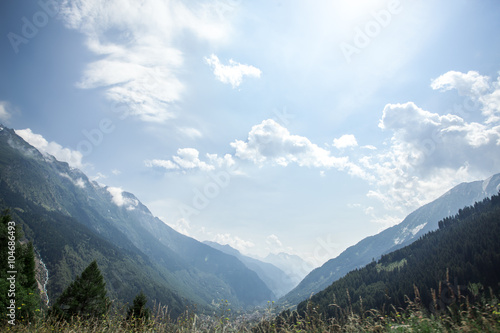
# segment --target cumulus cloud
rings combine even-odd
[[[469,96],[479,96],[489,90],[489,77],[480,75],[477,71],[470,71],[467,73],[463,73],[455,71],[450,71],[433,80],[432,79],[431,87],[436,90],[441,90],[445,91],[455,89],[459,92],[460,95]]]
[[[123,189],[118,187],[107,187],[106,189],[111,195],[112,202],[119,207],[126,206],[127,211],[128,210],[133,210],[138,205],[138,201],[135,199],[129,198],[123,195]]]
[[[232,87],[235,88],[239,86],[242,82],[244,76],[259,78],[261,74],[261,70],[253,66],[241,64],[231,59],[229,61],[229,65],[223,65],[219,59],[216,55],[212,54],[211,56],[204,59],[211,67],[216,78],[223,83],[231,84]]]
[[[441,115],[424,110],[410,102],[403,104],[389,104],[385,106],[379,125],[381,129],[392,132],[391,143],[389,149],[362,157],[359,162],[366,172],[374,175],[376,188],[369,192],[368,196],[382,201],[387,209],[398,210],[403,214],[435,198],[453,186],[461,182],[475,180],[489,175],[500,170],[500,126],[466,121],[457,115],[449,114]]]
[[[282,247],[283,245],[281,241],[279,239],[275,234],[271,234],[266,238],[266,242],[269,246],[273,246]]]
[[[339,138],[333,140],[333,146],[339,149],[342,149],[350,147],[354,147],[358,146],[357,140],[356,139],[354,135],[344,135]]]
[[[232,142],[231,146],[236,150],[235,155],[241,159],[252,161],[253,163],[261,165],[266,162],[283,166],[287,166],[290,163],[296,163],[301,166],[326,167],[333,167],[342,168],[346,166],[348,162],[348,158],[338,158],[331,156],[329,151],[319,147],[304,136],[292,135],[287,129],[271,119],[266,119],[261,124],[253,126],[249,134],[246,142],[239,140]]]
[[[486,123],[488,124],[500,121],[500,75],[493,83],[490,77],[481,75],[477,72],[471,71],[464,73],[453,71],[449,71],[431,82],[431,88],[445,91],[448,90],[456,89],[460,95],[469,96],[473,102],[480,104],[482,113],[486,118]]]
[[[66,162],[71,166],[77,168],[82,168],[82,154],[78,151],[63,147],[57,143],[52,141],[48,142],[42,135],[33,133],[30,128],[20,130],[15,130],[15,133],[21,137],[27,142],[31,145],[36,148],[40,151],[54,156],[57,160],[61,161]]]
[[[175,163],[184,169],[192,169],[197,168],[201,170],[213,170],[214,168],[213,166],[208,164],[204,162],[199,159],[199,153],[197,149],[191,148],[183,148],[177,150],[177,155],[172,157]]]
[[[178,41],[182,35],[188,33],[194,35],[197,40],[212,42],[222,41],[228,36],[229,24],[219,6],[207,3],[186,3],[179,0],[166,1],[158,0],[112,0],[103,2],[99,0],[64,0],[61,6],[60,14],[67,26],[86,35],[88,49],[98,55],[100,59],[89,64],[85,70],[78,86],[83,89],[104,88],[109,99],[118,105],[125,105],[126,115],[135,116],[144,121],[163,122],[176,116],[176,105],[181,100],[184,90],[184,84],[177,74],[183,65],[184,57]]]

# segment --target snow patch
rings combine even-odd
[[[426,222],[424,223],[420,225],[419,225],[412,230],[411,231],[412,235],[414,236],[427,225],[428,222]]]
[[[486,192],[486,190],[490,182],[494,176],[490,176],[490,177],[483,181],[482,186],[483,192]]]

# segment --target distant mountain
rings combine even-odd
[[[277,267],[272,264],[268,263],[243,255],[237,250],[228,245],[222,245],[215,242],[205,241],[204,243],[227,254],[234,256],[244,264],[248,268],[257,273],[261,280],[265,282],[269,289],[273,292],[276,297],[280,297],[284,295],[294,287],[296,286],[290,276]]]
[[[314,267],[297,255],[293,255],[282,252],[277,254],[271,253],[264,258],[263,261],[270,263],[274,265],[284,271],[291,279],[295,287]]]
[[[431,311],[442,310],[456,302],[461,297],[460,302],[473,302],[475,297],[484,297],[478,293],[483,287],[487,294],[496,295],[500,288],[500,241],[500,195],[495,195],[471,206],[460,209],[458,214],[440,221],[439,229],[429,233],[407,246],[385,255],[377,262],[373,262],[361,269],[352,271],[306,301],[301,302],[297,307],[298,313],[304,313],[307,307],[314,308],[314,312],[322,315],[326,318],[342,316],[339,307],[362,315],[366,309],[390,309],[392,304],[396,309],[408,307],[407,296]],[[471,290],[471,286],[475,286],[476,291]],[[435,291],[433,296],[431,290]]]
[[[108,287],[120,301],[130,301],[142,288],[150,300],[156,299],[164,304],[169,304],[176,300],[180,308],[186,303],[195,303],[202,307],[209,306],[213,301],[228,300],[235,307],[253,306],[271,299],[274,295],[257,274],[235,258],[177,232],[157,218],[132,194],[117,188],[104,186],[89,180],[85,174],[63,162],[59,162],[52,156],[42,153],[27,143],[11,129],[0,126],[0,209],[10,208],[13,214],[23,225],[27,238],[33,241],[49,271],[48,291],[51,300],[60,293],[61,289],[96,257],[99,265],[122,268],[102,273],[108,282]]]
[[[304,278],[296,288],[280,299],[280,304],[287,305],[296,305],[301,301],[322,290],[352,270],[365,266],[373,260],[378,260],[383,254],[388,253],[411,243],[425,234],[438,228],[438,221],[453,214],[457,213],[459,209],[496,194],[500,188],[500,174],[496,174],[485,180],[459,184],[437,199],[419,208],[410,214],[399,224],[385,230],[376,235],[365,238],[355,245],[348,248],[337,257],[328,261],[320,267],[315,269]]]

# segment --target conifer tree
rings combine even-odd
[[[150,316],[149,310],[146,306],[147,301],[147,297],[142,291],[134,298],[133,302],[133,306],[128,308],[127,318],[128,320],[133,319],[149,319],[149,314]]]
[[[52,309],[52,314],[59,316],[65,319],[69,319],[73,316],[78,315],[85,318],[94,317],[96,318],[106,314],[110,306],[110,302],[108,298],[105,286],[105,282],[95,259],[63,292],[56,301]]]

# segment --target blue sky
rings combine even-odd
[[[410,212],[461,182],[485,178],[500,171],[500,7],[497,1],[424,1],[394,0],[320,1],[253,1],[231,0],[205,1],[143,0],[8,1],[0,3],[0,121],[16,130],[30,143],[81,169],[97,182],[133,193],[167,224],[197,239],[227,243],[248,254],[263,256],[282,251],[298,255],[317,266],[364,238],[401,221]]]

